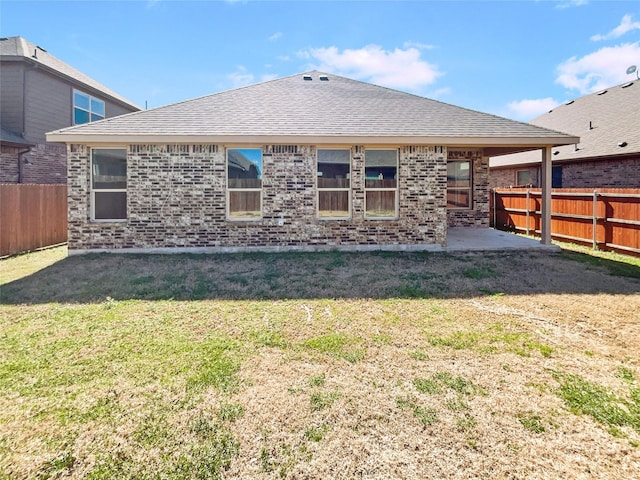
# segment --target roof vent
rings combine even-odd
[[[626,88],[631,86],[635,83],[634,82],[630,82],[624,85],[623,84],[621,88]]]
[[[307,81],[311,81],[312,80],[312,76],[310,75],[304,75],[303,78],[303,80]]]
[[[603,91],[597,93],[598,96],[603,95],[607,93],[607,90],[603,90]]]
[[[567,102],[566,101],[565,105],[569,105],[573,104],[575,100],[571,100]]]
[[[321,75],[319,78],[320,81],[328,81],[329,79],[329,77],[325,75]]]
[[[625,147],[629,144],[625,141],[624,141],[617,143],[618,147]]]

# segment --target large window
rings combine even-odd
[[[73,121],[74,125],[83,124],[100,120],[105,119],[105,102],[77,90],[73,90]]]
[[[246,149],[227,149],[227,214],[229,219],[240,220],[251,220],[260,219],[262,215],[262,151],[258,149],[244,148]]]
[[[350,187],[351,161],[350,150],[344,149],[323,149],[317,151],[317,165],[318,217],[326,219],[341,219],[350,217]]]
[[[101,149],[92,149],[91,166],[91,191],[92,221],[123,221],[127,219],[127,154],[126,149]]]
[[[397,217],[397,192],[398,184],[397,180],[398,162],[398,154],[397,150],[366,150],[365,155],[365,218],[389,219]]]
[[[458,160],[454,161],[448,161],[447,166],[447,207],[451,209],[467,209],[472,207],[472,202],[471,162],[467,160]]]

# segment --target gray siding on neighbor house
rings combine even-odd
[[[23,90],[23,75],[24,67],[22,63],[12,62],[2,62],[0,66],[0,113],[1,126],[8,131],[20,135],[23,129],[23,103],[24,99]]]
[[[77,90],[105,101],[105,112],[107,118],[131,112],[132,108],[126,108],[121,105],[109,100],[99,93],[85,87],[64,80],[57,76],[39,69],[28,69],[25,78],[25,92],[26,96],[25,115],[25,138],[34,143],[45,143],[45,134],[50,131],[67,127],[73,124],[73,89]]]
[[[25,127],[24,138],[33,143],[45,143],[45,133],[54,129],[63,128],[71,124],[71,86],[50,73],[38,69],[28,68],[25,75]]]
[[[130,108],[126,108],[119,104],[117,104],[109,100],[98,94],[84,91],[90,94],[97,98],[99,98],[105,101],[105,110],[106,118],[109,118],[122,115],[124,114],[133,112],[134,110]],[[78,90],[82,90],[80,87]]]

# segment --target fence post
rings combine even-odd
[[[592,231],[593,243],[592,250],[598,250],[597,241],[597,190],[593,190],[593,216]]]
[[[530,221],[529,219],[530,215],[529,209],[530,211],[530,191],[531,190],[527,189],[526,194],[526,202],[525,206],[526,212],[526,219],[525,230],[527,235],[529,235],[529,225]]]
[[[496,190],[494,187],[493,192],[493,228],[496,229],[497,229],[497,225],[496,220],[497,217],[496,212],[497,208],[496,197]]]

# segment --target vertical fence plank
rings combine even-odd
[[[67,238],[67,185],[11,184],[0,184],[0,257],[66,242]]]
[[[597,215],[598,209],[598,199],[597,190],[593,190],[592,214],[593,218],[592,219],[592,249],[598,249],[597,227],[597,223],[598,219]]]

